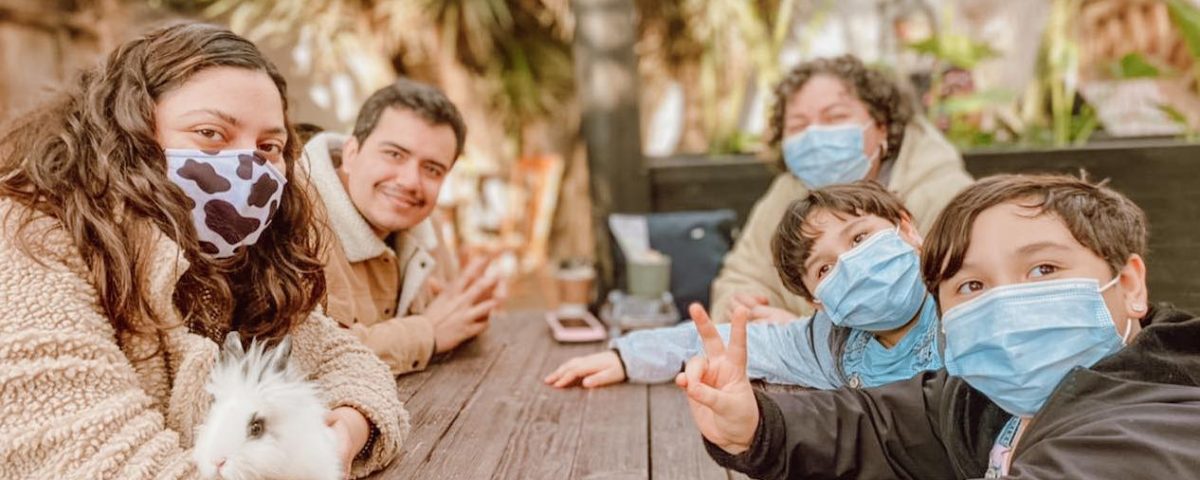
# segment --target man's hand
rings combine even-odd
[[[573,358],[564,363],[544,379],[545,383],[560,388],[569,386],[581,379],[579,383],[586,388],[593,388],[618,383],[626,379],[626,374],[616,352],[609,350],[602,352]]]
[[[440,290],[436,297],[422,314],[433,324],[436,349],[439,354],[453,349],[463,342],[480,334],[487,328],[490,315],[500,302],[496,295],[496,289],[500,278],[496,275],[482,275],[489,263],[489,258],[475,258],[463,271],[460,276],[445,286],[437,285],[435,290]]]
[[[698,304],[692,304],[688,309],[702,340],[705,356],[698,356],[688,360],[684,372],[676,376],[676,384],[686,391],[689,405],[695,421],[702,435],[711,442],[730,454],[739,454],[750,448],[759,422],[759,411],[753,390],[746,374],[746,327],[750,311],[743,308],[736,309],[732,317],[732,325],[729,345],[725,345],[705,310]]]

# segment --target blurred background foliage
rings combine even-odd
[[[850,52],[902,76],[930,119],[963,148],[1002,146],[1070,146],[1121,132],[1101,104],[1122,82],[1159,85],[1151,98],[1154,120],[1174,125],[1173,134],[1189,139],[1200,123],[1196,97],[1200,89],[1200,13],[1195,0],[769,0],[633,0],[637,27],[636,49],[643,116],[643,138],[670,136],[656,153],[758,153],[772,86],[794,63],[816,56]],[[571,0],[11,0],[11,6],[0,6],[0,18],[32,25],[84,42],[103,52],[141,19],[180,16],[221,22],[257,41],[290,54],[313,84],[338,87],[312,94],[323,107],[331,98],[352,104],[399,74],[438,83],[467,109],[491,162],[502,167],[521,155],[559,149],[579,132],[573,42],[576,20]],[[1023,12],[1007,28],[1036,38],[1036,49],[1022,53],[1011,45],[996,45],[987,19],[1017,10]],[[994,71],[1005,68],[1032,71],[1022,84],[995,82]],[[350,122],[343,111],[333,128]],[[651,120],[662,109],[665,126]]]

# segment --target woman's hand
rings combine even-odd
[[[737,310],[740,308],[750,311],[757,307],[768,307],[769,300],[766,296],[747,293],[739,293],[732,296],[725,312],[726,318],[732,319]]]
[[[798,318],[798,316],[788,311],[782,309],[761,305],[750,309],[750,322],[755,323],[782,324],[790,322]]]
[[[609,350],[595,354],[573,358],[564,363],[545,378],[544,382],[558,388],[567,387],[579,379],[582,386],[586,388],[593,388],[621,382],[626,379],[626,374],[616,352]]]
[[[349,478],[351,467],[355,458],[365,445],[370,435],[370,423],[359,411],[351,407],[337,407],[327,413],[325,419],[326,425],[334,431],[338,446],[338,452],[344,471],[344,478]]]

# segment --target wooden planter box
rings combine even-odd
[[[1109,185],[1125,194],[1145,210],[1150,224],[1149,254],[1147,259],[1151,301],[1169,301],[1192,312],[1200,312],[1200,145],[1167,140],[1143,140],[1098,143],[1071,149],[1006,150],[971,151],[964,155],[968,171],[976,177],[1009,172],[1056,172],[1077,173],[1083,168],[1092,180],[1109,179]],[[765,192],[775,174],[767,164],[752,156],[725,156],[681,155],[672,157],[647,159],[650,187],[650,211],[674,211],[734,208],[743,222],[756,200]]]

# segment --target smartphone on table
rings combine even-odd
[[[607,337],[606,330],[602,323],[586,309],[560,309],[546,312],[546,321],[550,327],[552,335],[557,341],[567,343],[576,343],[602,341]]]

